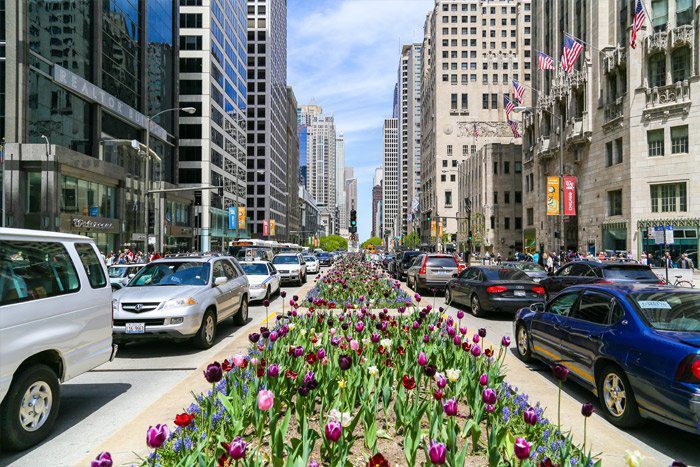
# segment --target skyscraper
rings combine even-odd
[[[291,191],[296,190],[296,186],[287,186],[287,157],[285,153],[289,112],[287,89],[287,15],[286,0],[248,0],[248,67],[247,71],[248,89],[248,154],[247,163],[248,173],[247,204],[250,217],[249,228],[256,237],[273,237],[269,231],[270,221],[275,219],[276,229],[274,238],[287,239],[286,203]]]
[[[224,188],[222,197],[217,189],[195,191],[195,224],[198,231],[195,247],[200,251],[223,251],[227,238],[247,235],[246,225],[239,225],[237,230],[229,230],[228,213],[229,207],[244,207],[246,203],[246,92],[246,0],[212,0],[208,6],[194,6],[184,5],[180,7],[180,105],[197,108],[195,115],[181,115],[180,120],[180,134],[181,140],[179,182],[184,185],[193,184]]]
[[[287,158],[287,185],[289,188],[286,205],[285,204],[288,235],[287,240],[304,243],[305,239],[304,235],[301,230],[300,220],[299,180],[300,158],[300,148],[297,113],[297,107],[298,103],[292,87],[288,85],[287,90],[288,97],[287,142],[285,151]]]
[[[400,220],[398,216],[399,212],[400,191],[399,184],[400,177],[399,166],[399,132],[398,119],[394,118],[386,118],[383,125],[382,136],[383,172],[383,212],[382,216],[384,225],[381,238],[387,239],[387,245],[393,248],[393,240],[400,232]]]
[[[373,181],[372,196],[372,227],[371,236],[375,236],[383,239],[382,226],[382,202],[383,190],[382,186],[383,168],[381,167],[376,169]]]
[[[345,236],[349,235],[348,228],[349,212],[346,208],[347,204],[345,186],[345,165],[344,142],[344,137],[342,132],[338,132],[336,136],[336,200],[339,207],[339,230],[341,235]]]
[[[345,167],[343,177],[344,207],[344,211],[346,214],[346,219],[341,221],[341,232],[343,228],[347,231],[349,225],[350,213],[352,209],[357,209],[358,204],[357,199],[357,192],[358,182],[355,176],[353,167]]]

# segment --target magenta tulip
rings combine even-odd
[[[420,366],[424,366],[426,365],[428,361],[426,356],[424,352],[421,351],[419,354],[418,359],[418,363]]]
[[[454,398],[445,401],[444,400],[442,404],[444,413],[448,416],[456,416],[458,412],[458,404],[457,400]]]
[[[480,376],[479,383],[482,386],[486,386],[488,383],[488,376],[487,374],[483,374]]]
[[[325,435],[327,440],[332,442],[336,442],[339,440],[342,433],[342,426],[340,422],[334,420],[330,420],[325,426]]]
[[[158,424],[155,426],[150,426],[147,431],[146,440],[147,446],[154,449],[161,447],[167,440],[169,436],[170,432],[166,424]]]
[[[230,457],[234,460],[239,460],[245,458],[248,444],[243,440],[241,436],[238,436],[230,443],[228,452]]]
[[[520,437],[516,437],[514,447],[514,452],[516,456],[519,460],[523,460],[528,459],[530,455],[531,445],[525,438]]]
[[[523,418],[526,424],[533,426],[537,423],[538,419],[538,416],[535,410],[531,407],[529,408],[523,412]]]
[[[217,383],[222,379],[223,373],[221,365],[215,361],[207,366],[206,370],[203,372],[206,380],[210,383]]]
[[[430,441],[428,452],[430,460],[433,465],[441,465],[445,464],[446,460],[446,448],[445,444],[434,441]]]
[[[111,455],[109,452],[101,452],[95,459],[91,461],[91,467],[112,467],[113,463]]]
[[[502,338],[501,345],[504,347],[509,347],[511,342],[511,341],[510,337],[506,336],[503,336]]]
[[[485,388],[482,392],[482,401],[486,404],[493,405],[496,403],[497,399],[497,395],[496,391],[490,388]]]

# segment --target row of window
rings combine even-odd
[[[683,212],[687,212],[687,188],[685,182],[677,182],[675,183],[655,184],[650,186],[651,211],[654,213]],[[623,214],[622,205],[622,189],[608,191],[607,196],[609,216],[618,216]]]
[[[689,150],[688,131],[688,125],[670,127],[671,147],[671,154],[687,154]],[[647,131],[648,155],[650,157],[665,156],[665,129],[657,129]]]
[[[503,217],[503,226],[504,230],[510,230],[511,226],[510,217]],[[518,230],[522,229],[522,217],[515,217],[515,224],[514,229]],[[495,230],[496,226],[496,220],[495,216],[490,216],[490,228]]]
[[[442,11],[445,12],[451,11],[457,13],[459,4],[453,3],[449,4],[445,2],[442,6]],[[478,4],[474,3],[466,4],[468,3],[461,3],[461,11],[465,12],[468,11],[476,12]],[[491,14],[496,14],[496,7],[490,7],[482,6],[482,14],[484,15],[488,13]],[[524,11],[530,11],[531,5],[527,1],[524,5]],[[501,6],[501,14],[507,14],[508,11],[507,6]],[[516,7],[511,6],[511,13],[515,14],[517,11]]]

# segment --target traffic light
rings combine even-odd
[[[352,209],[350,215],[350,221],[349,232],[352,233],[356,233],[357,231],[357,211],[354,209]]]
[[[429,210],[426,215],[426,218],[427,222],[431,222],[431,213]]]
[[[472,237],[472,232],[471,229],[468,233],[468,242],[472,242],[473,236]]]

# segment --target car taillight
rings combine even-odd
[[[419,271],[419,274],[424,275],[426,274],[426,272],[427,256],[424,260],[424,262]]]
[[[540,295],[544,295],[545,293],[545,289],[542,287],[533,287],[532,290],[533,292],[538,294]]]
[[[596,284],[613,284],[613,282],[608,280],[599,280],[594,283]]]
[[[656,284],[661,285],[666,285],[666,281],[664,280],[660,280],[656,282]]]
[[[700,383],[700,355],[693,354],[686,357],[679,366],[676,373],[676,380],[691,383]]]
[[[486,288],[486,292],[489,293],[502,293],[508,290],[507,287],[503,286],[490,286]]]

